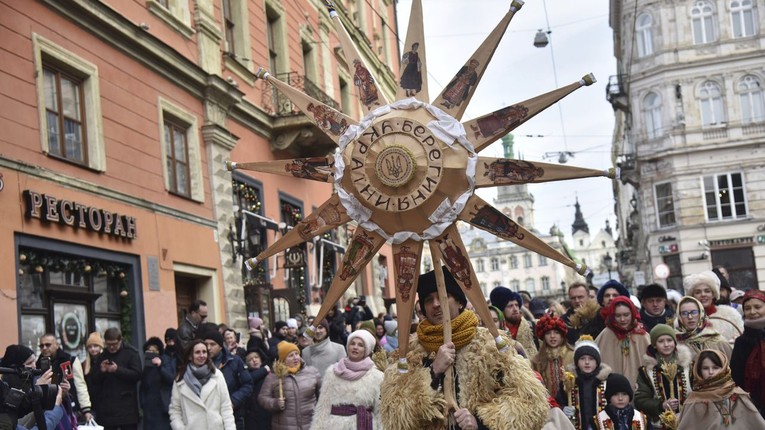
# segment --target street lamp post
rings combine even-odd
[[[605,256],[603,258],[603,262],[608,272],[608,276],[609,280],[612,280],[611,273],[612,266],[613,262],[613,259],[608,252],[607,252]]]

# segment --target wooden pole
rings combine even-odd
[[[444,344],[452,342],[451,317],[448,305],[448,296],[446,291],[445,282],[439,251],[435,242],[429,241],[434,270],[436,276],[438,299],[441,305],[442,311],[442,321],[444,340]],[[447,406],[447,413],[450,411],[456,411],[459,407],[455,394],[454,376],[451,364],[445,371],[443,388]]]

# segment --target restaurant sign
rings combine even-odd
[[[25,217],[30,218],[35,218],[46,222],[62,224],[74,228],[81,228],[105,234],[131,239],[136,239],[136,218],[116,213],[103,209],[88,206],[68,200],[60,199],[50,195],[42,194],[32,190],[24,190],[22,195],[25,206]]]

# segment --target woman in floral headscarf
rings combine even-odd
[[[732,376],[737,385],[749,392],[752,400],[759,410],[761,415],[765,418],[765,292],[753,289],[746,292],[742,303],[744,314],[744,333],[736,339],[731,361]]]
[[[603,314],[605,318],[606,327],[595,340],[601,352],[602,361],[610,366],[614,372],[624,375],[630,382],[635,390],[637,386],[637,378],[640,367],[643,366],[643,355],[650,344],[650,338],[640,320],[639,312],[629,297],[619,296],[611,301]]]
[[[678,421],[677,430],[723,430],[738,429],[745,430],[765,428],[765,421],[760,415],[747,393],[736,385],[732,378],[727,356],[717,350],[703,350],[696,358],[693,368],[693,391],[686,400]]]
[[[726,355],[726,357],[731,357],[732,349],[729,343],[714,329],[709,321],[702,305],[698,300],[692,297],[683,297],[678,304],[675,325],[678,343],[688,346],[694,356],[704,349],[714,349],[720,351]]]

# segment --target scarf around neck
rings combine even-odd
[[[374,363],[370,357],[366,357],[362,360],[358,362],[351,361],[348,357],[345,357],[335,364],[333,368],[333,372],[342,379],[349,381],[354,381],[359,379],[365,375],[374,365]]]
[[[451,321],[452,335],[452,340],[458,350],[470,343],[476,333],[478,324],[478,319],[475,313],[471,311],[464,311]],[[440,346],[444,343],[442,324],[435,325],[431,323],[426,319],[421,322],[417,328],[417,336],[419,341],[428,353],[436,352]]]
[[[197,396],[200,396],[202,386],[207,383],[212,375],[212,371],[207,364],[198,367],[190,363],[189,363],[184,374],[183,380]]]

